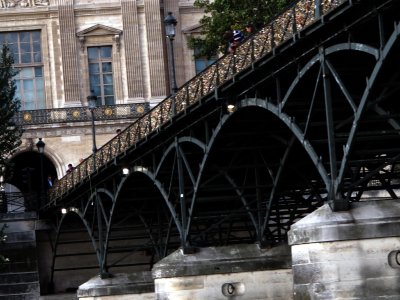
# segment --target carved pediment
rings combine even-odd
[[[85,40],[88,38],[96,36],[112,36],[113,41],[114,41],[117,48],[119,51],[120,43],[120,37],[122,33],[122,31],[118,29],[99,24],[98,24],[78,32],[77,35],[78,36],[82,51],[83,49],[84,51]]]
[[[119,35],[123,32],[121,30],[103,25],[99,24],[95,24],[97,25],[92,26],[77,33],[77,36],[80,37],[96,36],[113,35]]]

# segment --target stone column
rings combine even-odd
[[[128,94],[128,98],[133,99],[138,98],[143,99],[144,95],[144,88],[142,64],[140,40],[139,23],[137,7],[137,0],[121,0],[121,9],[123,25],[124,30],[123,34],[126,62],[126,70]]]
[[[201,248],[194,254],[184,255],[180,249],[176,251],[156,264],[152,270],[155,287],[156,299],[211,299],[215,300],[238,299],[254,300],[264,299],[287,300],[292,299],[292,278],[290,254],[290,248],[286,246],[280,246],[264,250],[254,245],[239,245],[233,246]]]
[[[59,22],[60,40],[62,60],[62,69],[64,88],[65,106],[81,105],[80,84],[78,55],[79,57],[76,34],[74,10],[74,4],[73,0],[58,0],[58,10]]]
[[[294,299],[349,299],[400,299],[400,267],[399,262],[400,254],[400,200],[382,200],[353,203],[349,211],[337,212],[332,212],[328,205],[323,206],[293,225],[289,233],[289,242],[292,246],[293,279],[294,289]]]
[[[161,15],[160,0],[146,0],[144,3],[145,18],[146,26],[148,49],[148,56],[150,83],[151,95],[152,98],[165,97],[167,89],[166,84],[166,62],[164,54],[165,34],[163,34],[164,30],[162,26],[164,26],[163,21],[163,16]]]
[[[119,35],[115,35],[113,39],[114,43],[113,44],[113,55],[112,53],[113,58],[112,59],[114,67],[115,70],[119,70],[116,72],[114,72],[114,86],[115,100],[115,104],[124,104],[124,98],[123,87],[122,74],[121,61],[120,56],[121,58],[120,40],[119,42],[120,37]],[[128,88],[129,90],[129,85]]]

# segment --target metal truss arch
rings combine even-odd
[[[50,283],[54,283],[54,278],[55,266],[57,254],[58,246],[60,241],[61,233],[61,229],[66,221],[65,220],[73,215],[78,216],[82,223],[89,237],[98,262],[99,267],[99,271],[101,271],[101,267],[100,269],[102,259],[100,254],[97,249],[96,241],[94,237],[93,232],[90,227],[83,214],[76,208],[67,209],[65,214],[63,213],[57,228],[56,231],[56,237],[54,242],[54,246],[52,258],[51,272],[50,279]],[[65,226],[69,226],[67,223]]]
[[[185,235],[188,239],[192,222],[192,217],[194,212],[196,201],[197,196],[203,177],[203,172],[206,167],[209,155],[211,152],[214,144],[225,124],[233,114],[226,114],[221,117],[220,121],[215,128],[213,128],[212,134],[206,146],[202,143],[198,144],[203,148],[204,155],[199,165],[199,172],[193,187],[193,192],[190,206],[188,212],[189,217]],[[229,177],[229,175],[224,172],[221,172],[222,176],[226,178],[227,182],[232,186],[244,204],[247,202],[236,186],[233,179]],[[249,211],[249,215],[255,229],[257,230],[256,222],[254,216]]]
[[[298,74],[292,82],[292,83],[286,92],[281,104],[282,111],[285,107],[285,104],[289,101],[289,97],[291,96],[294,89],[297,85],[301,83],[301,80],[313,66],[321,61],[321,55],[325,55],[327,56],[342,51],[357,51],[365,53],[370,55],[376,59],[374,60],[379,60],[379,50],[375,48],[365,44],[355,43],[340,43],[323,49],[323,53],[318,53],[307,62],[298,72]],[[336,83],[339,79],[335,76]]]
[[[350,175],[348,173],[354,141],[373,134],[365,125],[374,110],[374,116],[387,117],[392,128],[398,128],[398,122],[393,118],[389,118],[389,112],[385,114],[378,104],[383,99],[375,98],[378,93],[377,82],[384,86],[385,82],[379,82],[379,74],[388,59],[390,50],[397,44],[399,27],[397,23],[393,32],[382,49],[363,43],[339,43],[325,47],[320,47],[318,53],[313,56],[301,67],[297,67],[295,76],[288,85],[281,102],[277,101],[268,105],[270,110],[276,115],[289,127],[306,150],[320,173],[326,185],[332,209],[337,210],[347,209],[350,201],[351,192],[346,191],[346,184]],[[361,71],[352,77],[346,76],[346,62],[340,61],[344,54],[339,53],[352,53],[352,58],[349,63],[353,66],[360,66]],[[321,131],[317,133],[313,127],[320,122]],[[325,164],[321,164],[321,159],[327,159]],[[308,87],[308,92],[304,93],[304,86]],[[314,78],[314,91],[312,87],[312,78]],[[363,130],[360,136],[360,126]]]
[[[142,166],[136,165],[130,169],[129,175],[123,179],[117,188],[115,199],[115,205],[117,202],[120,194],[126,182],[131,177],[135,174],[142,174],[148,178],[153,184],[157,189],[162,197],[165,203],[168,207],[173,218],[176,223],[178,230],[181,230],[181,225],[178,219],[176,212],[174,208],[168,200],[168,194],[163,185],[156,177],[156,173],[151,172],[148,168]],[[114,205],[111,214],[111,220],[113,215],[114,209]]]
[[[96,200],[97,195],[100,193],[102,193],[106,195],[114,202],[115,197],[108,189],[102,188],[96,188],[95,191],[91,191],[90,196],[89,194],[88,200],[83,208],[83,210],[82,215],[85,217],[87,215],[88,211],[93,205]]]
[[[92,191],[86,204],[85,210],[84,217],[93,220],[91,224],[93,235],[96,235],[97,239],[97,243],[95,245],[95,249],[96,253],[99,258],[99,264],[100,274],[101,278],[109,277],[108,269],[107,267],[108,239],[110,231],[111,221],[111,209],[114,205],[115,201],[115,195],[106,188],[99,187]],[[90,216],[90,208],[92,208],[92,213]],[[101,196],[106,195],[106,199]]]
[[[225,182],[226,188],[232,191],[232,200],[235,198],[238,204],[241,203],[241,213],[247,214],[247,219],[253,228],[255,233],[252,241],[262,244],[267,243],[264,235],[271,212],[271,205],[273,198],[273,194],[260,195],[256,198],[243,190],[242,183],[239,178],[235,178],[229,174],[229,166],[219,165],[213,158],[214,153],[213,149],[219,145],[219,138],[231,134],[225,130],[231,131],[229,123],[240,123],[241,117],[241,112],[247,107],[261,107],[263,111],[268,104],[264,99],[246,99],[238,102],[237,110],[232,113],[222,115],[218,122],[212,129],[212,133],[209,138],[200,166],[195,184],[193,190],[190,206],[188,210],[188,226],[186,230],[186,234],[189,238],[191,230],[193,232],[194,219],[196,212],[196,207],[201,199],[197,199],[206,188],[207,190],[207,185],[218,177]],[[282,171],[275,174],[266,161],[263,165],[255,168],[261,168],[269,174],[270,182],[274,182],[277,186]],[[269,139],[276,141],[282,146],[287,144],[287,140],[281,136],[276,135],[272,131],[269,135]],[[269,208],[265,209],[264,216],[258,211],[256,212],[253,206],[257,201],[262,207],[264,200]],[[240,148],[241,141],[240,137],[237,141]],[[287,155],[282,158],[282,163],[285,164],[285,158]],[[228,214],[225,220],[228,220],[231,216]],[[224,221],[222,216],[218,222]],[[234,121],[237,115],[238,122]],[[273,241],[268,239],[268,243]],[[277,190],[272,189],[273,193]],[[255,147],[250,145],[248,147]]]
[[[129,167],[129,174],[124,177],[118,184],[115,189],[115,200],[110,210],[110,217],[106,243],[108,251],[111,249],[115,250],[118,245],[110,248],[113,238],[113,231],[115,231],[115,226],[120,232],[122,227],[128,228],[134,226],[133,231],[126,233],[126,240],[134,239],[134,235],[138,233],[147,241],[144,246],[150,252],[158,259],[165,257],[168,253],[170,232],[177,230],[180,235],[183,235],[182,225],[178,215],[174,206],[169,200],[169,195],[162,182],[157,179],[152,169],[137,162]],[[133,246],[130,250],[123,248],[126,254],[113,261],[122,261],[135,253],[137,247]],[[146,190],[146,193],[151,191],[156,199],[144,199],[142,195],[137,194],[137,190]],[[158,224],[154,224],[154,215],[162,213],[164,222],[169,223]],[[147,203],[151,203],[149,209],[153,215],[149,215],[149,211],[143,211],[143,207]],[[109,263],[107,267],[112,267],[117,263]],[[128,220],[134,219],[133,223]],[[163,235],[164,231],[168,232]]]
[[[294,122],[292,117],[291,117],[285,113],[283,113],[280,107],[263,99],[255,98],[247,98],[240,101],[239,106],[244,107],[256,106],[265,109],[270,112],[274,115],[290,130],[307,153],[318,171],[328,191],[328,189],[330,182],[329,176],[327,171],[321,163],[320,159],[317,153],[309,141],[306,139],[304,134],[300,127]]]
[[[222,115],[218,123],[214,125],[207,146],[206,153],[200,165],[200,170],[192,202],[191,213],[198,213],[200,205],[201,213],[205,213],[202,202],[204,197],[203,190],[213,190],[213,184],[217,182],[224,187],[224,198],[226,206],[220,218],[215,218],[215,224],[223,226],[222,222],[229,223],[230,218],[234,220],[235,214],[240,214],[242,219],[234,225],[246,222],[247,229],[252,233],[248,239],[244,238],[240,242],[255,242],[261,245],[268,245],[285,241],[285,235],[286,227],[292,223],[296,216],[301,217],[301,213],[288,202],[295,203],[296,198],[286,199],[282,197],[292,197],[288,194],[285,196],[282,188],[287,182],[288,174],[294,166],[292,153],[296,153],[301,143],[295,143],[296,139],[290,129],[293,124],[289,118],[283,118],[275,104],[259,98],[245,98],[236,102],[237,106],[234,112]],[[304,209],[311,209],[316,201],[309,201],[305,199],[298,205]],[[310,191],[313,185],[305,183],[309,180],[298,172],[298,182],[305,184]],[[193,216],[188,229],[193,232],[198,225]],[[275,221],[280,218],[286,224],[284,228]],[[312,164],[311,159],[301,160],[301,164]],[[271,156],[272,149],[280,149]],[[322,199],[315,191],[315,198]],[[297,184],[290,184],[292,189]],[[319,158],[314,154],[315,160]],[[218,212],[218,206],[214,209]],[[282,207],[282,213],[278,210]],[[284,119],[283,123],[280,117]]]
[[[276,214],[280,212],[273,212],[273,207],[277,202],[280,196],[277,187],[281,186],[281,182],[285,172],[291,169],[289,156],[295,151],[295,144],[300,145],[308,156],[310,164],[314,165],[315,169],[319,174],[320,179],[324,184],[326,192],[328,190],[330,183],[329,173],[321,162],[320,158],[310,142],[306,139],[300,127],[294,122],[293,118],[282,112],[279,106],[264,99],[256,98],[246,98],[238,101],[237,106],[237,111],[231,115],[239,113],[244,109],[255,107],[264,110],[276,118],[286,128],[289,135],[272,137],[271,138],[281,144],[286,146],[282,148],[278,166],[271,178],[273,183],[269,192],[265,195],[266,207],[261,221],[261,215],[254,219],[260,219],[260,224],[255,226],[258,236],[258,241],[261,245],[273,242],[270,237],[273,233],[271,231],[271,220],[272,214]],[[312,190],[312,186],[308,184],[304,181],[303,186],[309,186]],[[322,200],[322,198],[317,191],[316,197]],[[314,204],[309,204],[311,208]]]
[[[163,154],[160,160],[157,164],[157,166],[154,173],[154,175],[156,178],[165,161],[168,155],[170,155],[173,151],[177,151],[177,145],[184,143],[190,143],[197,146],[205,152],[206,150],[206,146],[203,142],[196,138],[188,136],[184,136],[180,137],[177,137],[177,141],[169,144],[169,145],[163,152]]]
[[[364,92],[361,99],[360,104],[354,119],[353,124],[358,122],[357,121],[362,118],[362,114],[368,103],[373,95],[372,91],[382,69],[385,65],[387,59],[393,50],[396,44],[400,43],[399,39],[400,31],[400,22],[394,28],[393,32],[382,50],[370,77],[368,78]],[[352,126],[349,138],[346,144],[342,162],[340,168],[338,176],[337,189],[342,182],[347,165],[354,142],[357,130],[357,126]],[[389,118],[388,123],[395,128],[399,129],[399,122],[394,121],[392,118]],[[384,114],[382,110],[376,109],[377,114]]]

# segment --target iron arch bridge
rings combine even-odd
[[[52,192],[50,201],[42,210],[42,217],[58,217],[53,264],[53,272],[63,234],[71,233],[71,228],[82,229],[89,238],[95,253],[101,276],[106,277],[113,268],[124,266],[150,269],[153,264],[179,247],[187,254],[200,247],[247,243],[259,243],[262,247],[286,242],[288,230],[292,224],[325,203],[329,203],[333,210],[347,210],[353,202],[378,197],[397,199],[399,194],[400,126],[400,10],[398,1],[303,1],[296,3],[257,34],[247,39],[233,55],[226,55],[108,143],[94,156],[89,157],[72,173],[60,180]],[[129,174],[122,174],[122,168],[129,168]],[[133,253],[145,253],[138,259]],[[61,207],[67,212],[60,217]]]

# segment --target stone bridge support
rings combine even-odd
[[[211,299],[215,300],[222,299],[244,299],[248,300],[265,299],[278,299],[285,300],[292,299],[292,278],[290,249],[287,245],[266,249],[260,249],[257,244],[244,245],[202,248],[191,254],[183,254],[182,250],[177,250],[157,263],[152,270],[152,277],[154,281],[154,293],[149,293],[152,283],[147,274],[141,273],[126,275],[119,274],[113,278],[105,279],[94,278],[79,287],[78,294],[79,299],[155,299],[160,300],[175,299]]]
[[[102,279],[98,276],[93,278],[80,286],[77,292],[78,299],[92,300],[96,299],[107,300],[152,300],[156,299],[154,295],[154,282],[151,276],[151,272],[139,272],[128,274],[114,274],[113,277]]]
[[[326,205],[321,207],[292,226],[289,235],[289,241],[292,246],[293,280],[293,292],[295,300],[304,299],[400,299],[400,236],[400,200],[381,200],[352,203],[350,211],[334,212]]]
[[[222,300],[231,298],[236,299],[279,299],[286,300],[292,298],[292,280],[290,248],[286,246],[280,246],[269,249],[260,249],[256,244],[235,246],[203,248],[191,255],[183,255],[180,249],[156,264],[152,270],[155,286],[156,299],[207,299]]]
[[[181,250],[177,250],[154,265],[152,271],[127,275],[118,274],[112,278],[102,280],[96,277],[80,287],[78,293],[79,299],[194,299],[284,299],[396,299],[400,297],[400,201],[394,200],[378,200],[352,203],[350,211],[335,212],[326,204],[292,226],[289,235],[290,246],[279,246],[268,249],[260,249],[257,244],[220,247],[199,248],[192,254],[183,254]]]

